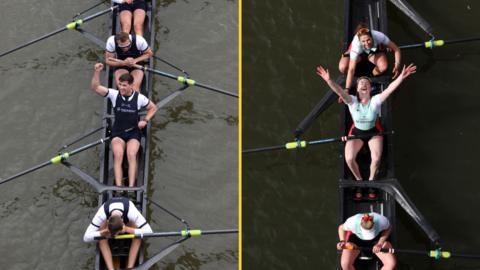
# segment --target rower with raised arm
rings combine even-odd
[[[339,62],[339,68],[340,72],[347,75],[346,79],[345,88],[347,94],[351,88],[357,64],[362,61],[369,61],[375,65],[372,74],[374,77],[382,74],[388,69],[388,62],[386,54],[386,49],[387,47],[393,51],[395,60],[392,71],[393,79],[397,77],[400,71],[401,53],[397,45],[387,37],[384,33],[369,29],[365,24],[361,23],[357,26],[356,33],[347,51],[343,53]]]
[[[111,144],[114,160],[113,164],[114,170],[115,184],[122,187],[123,172],[122,167],[123,157],[126,149],[128,164],[128,183],[129,187],[133,187],[136,181],[137,167],[137,154],[140,146],[141,134],[140,130],[146,127],[148,123],[153,117],[157,109],[154,103],[150,101],[147,97],[133,90],[132,85],[133,77],[127,73],[120,76],[118,85],[119,90],[108,88],[100,84],[100,74],[104,66],[103,64],[97,62],[91,82],[91,89],[103,97],[108,97],[111,102],[114,111],[115,119],[112,131],[112,137]],[[147,113],[144,118],[140,120],[139,109],[146,108]]]
[[[115,197],[105,202],[98,210],[96,214],[93,218],[84,235],[84,242],[93,242],[95,237],[112,237],[119,234],[138,234],[151,233],[153,232],[150,226],[140,212],[131,201],[124,197]],[[109,244],[108,239],[99,240],[99,248],[101,252],[108,270],[113,270],[114,268],[113,258]],[[135,264],[141,244],[141,239],[132,239],[127,264],[127,268],[132,268]]]
[[[132,24],[132,19],[133,21],[134,34],[138,35],[143,36],[144,21],[146,16],[147,6],[145,0],[112,0],[113,2],[118,4],[119,6],[120,21],[122,32],[130,33]]]
[[[364,214],[357,214],[347,219],[344,224],[342,224],[338,227],[339,241],[337,245],[337,249],[342,250],[341,261],[341,266],[343,270],[355,270],[354,264],[355,260],[362,250],[367,255],[375,254],[381,261],[383,265],[382,270],[391,270],[395,269],[396,263],[396,258],[394,254],[390,253],[384,253],[380,252],[383,248],[388,249],[392,248],[392,244],[388,241],[392,228],[389,221],[385,216],[375,213],[368,213]]]
[[[109,37],[106,43],[105,60],[106,64],[115,68],[115,81],[118,86],[120,76],[127,73],[131,74],[134,78],[133,85],[133,89],[139,92],[140,90],[144,75],[144,71],[140,69],[135,68],[134,65],[142,65],[146,64],[146,61],[153,56],[153,52],[145,39],[141,36],[125,33],[127,32],[121,32],[113,36]]]
[[[371,154],[371,160],[369,180],[374,180],[376,176],[381,159],[383,147],[383,138],[379,133],[383,131],[378,118],[382,103],[391,95],[408,76],[416,72],[416,66],[412,64],[405,66],[397,78],[382,92],[372,97],[371,95],[372,83],[368,77],[362,77],[357,80],[357,92],[356,96],[350,95],[343,91],[340,85],[331,79],[329,72],[321,66],[317,67],[317,74],[325,80],[329,86],[342,100],[347,105],[353,120],[353,123],[348,135],[360,135],[365,138],[359,139],[348,140],[345,145],[345,159],[347,164],[356,180],[362,181],[362,177],[356,158],[358,153],[365,143],[368,144]],[[361,189],[357,189],[355,193],[355,198],[360,200],[363,196]],[[374,189],[369,189],[369,193],[368,197],[375,200],[376,196]]]

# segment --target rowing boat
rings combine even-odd
[[[387,34],[387,26],[386,5],[385,0],[345,0],[345,10],[344,49],[346,50],[351,40],[355,35],[354,31],[359,22],[365,22],[370,28]],[[348,218],[358,213],[367,212],[375,212],[383,215],[388,218],[391,224],[395,224],[395,200],[387,193],[383,191],[379,191],[377,195],[378,199],[374,201],[364,200],[357,201],[353,199],[354,193],[354,189],[350,188],[341,188],[339,191],[340,208],[339,217],[339,224],[343,223]],[[377,179],[394,178],[393,143],[392,136],[384,136],[384,144],[382,156],[382,161],[378,172]],[[370,153],[366,144],[363,149],[359,152],[357,159],[363,178],[368,179],[370,159]],[[391,103],[388,101],[382,104],[379,120],[382,126],[386,130],[392,130]],[[360,255],[356,263],[357,269],[379,269],[378,260],[365,256]],[[347,106],[341,110],[341,121],[340,125],[342,134],[347,134],[352,124],[352,120],[349,112]],[[340,179],[352,179],[351,173],[345,162],[343,145],[340,149],[339,161],[340,165]],[[390,81],[386,75],[375,79],[372,85],[372,95],[377,94],[387,87]],[[358,63],[355,75],[356,77],[369,75],[373,65],[366,61]],[[394,244],[395,242],[395,229],[393,229],[389,240]],[[337,80],[343,84],[345,80],[343,75]],[[341,269],[340,262],[337,269]]]
[[[150,122],[142,131],[142,135],[138,157],[137,182],[137,186],[142,188],[133,193],[129,193],[129,197],[145,218],[147,215],[147,199],[146,195],[148,183],[149,165],[149,152]],[[114,181],[113,164],[113,155],[109,144],[104,144],[101,150],[100,157],[100,174],[99,179],[100,183],[111,186],[115,185]],[[123,240],[110,240],[110,244],[114,261],[118,260],[122,269],[126,267],[131,239]],[[155,0],[147,1],[147,11],[144,26],[144,36],[153,52],[154,49],[154,28]],[[113,123],[112,115],[114,115],[113,109],[110,101],[106,99],[104,103],[104,127],[103,133],[108,136]],[[141,90],[142,94],[151,99],[152,92],[153,74],[145,72]],[[110,27],[110,35],[114,35],[120,31],[120,22],[118,12],[113,12],[111,16]],[[117,88],[114,84],[114,69],[107,66],[104,81],[109,88]],[[100,270],[106,269],[101,252],[97,246],[96,252],[95,269]],[[115,194],[111,191],[99,194],[99,207]],[[143,247],[141,247],[138,256],[137,265],[143,264],[144,259]],[[128,163],[125,157],[123,162],[124,176],[128,175],[127,171]],[[149,68],[153,68],[153,61],[149,61]]]
[[[395,178],[393,147],[393,136],[384,136],[384,140],[382,158],[378,173],[375,181],[352,181],[353,177],[345,162],[344,153],[344,144],[340,148],[339,163],[340,167],[339,200],[340,209],[339,214],[339,224],[343,223],[348,218],[359,213],[375,212],[387,217],[393,227],[389,240],[395,247],[396,236],[395,232],[396,216],[396,201],[412,217],[426,233],[434,244],[439,245],[439,236],[433,229],[410,200]],[[366,23],[372,29],[387,34],[387,15],[386,0],[345,0],[345,15],[343,44],[345,51],[355,34],[356,25],[361,22]],[[387,100],[382,105],[379,117],[380,122],[385,131],[393,131],[391,102]],[[356,158],[364,180],[368,178],[370,161],[371,163],[369,148],[365,145]],[[378,189],[377,199],[372,201],[367,199],[359,200],[353,200],[355,187],[373,187]],[[357,269],[381,269],[380,260],[361,254],[355,263]],[[383,75],[372,79],[372,96],[381,92],[390,84],[390,76]],[[341,121],[340,126],[342,134],[347,134],[352,124],[352,120],[348,109],[345,105],[340,116]],[[357,65],[355,76],[369,76],[374,66],[366,61]],[[342,86],[345,82],[345,77],[341,76],[337,81]],[[341,270],[339,253],[337,268]]]

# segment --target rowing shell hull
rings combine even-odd
[[[387,17],[385,0],[345,0],[345,9],[344,49],[346,49],[354,36],[355,29],[359,22],[364,22],[372,29],[387,33]],[[378,192],[378,200],[374,201],[363,200],[359,201],[353,201],[354,192],[352,188],[339,188],[339,196],[340,200],[339,205],[339,224],[344,223],[346,219],[358,213],[371,212],[377,212],[387,217],[393,226],[392,234],[389,240],[395,243],[395,199],[386,193],[381,191]],[[393,141],[391,136],[385,136],[382,159],[377,179],[394,178]],[[360,152],[357,158],[364,179],[368,179],[369,174],[370,154],[368,147],[364,147]],[[385,131],[392,131],[391,104],[387,101],[382,105],[380,121]],[[361,254],[355,263],[357,269],[380,269],[380,262],[375,258],[365,258]],[[344,153],[344,143],[340,149],[339,161],[340,165],[339,168],[340,182],[344,179],[354,179],[348,167],[345,162]],[[341,134],[347,134],[352,124],[352,122],[347,105],[341,111]],[[377,93],[385,89],[390,82],[390,78],[384,77],[375,78],[373,94]],[[372,67],[368,65],[358,65],[356,76],[362,76],[368,74]],[[343,76],[337,80],[342,86],[345,82],[345,77]],[[341,253],[339,251],[337,269],[341,269],[340,260]]]
[[[143,216],[147,217],[147,199],[149,164],[149,153],[150,123],[142,131],[142,135],[138,157],[137,187],[142,185],[143,189],[129,194],[129,198],[133,201],[138,209],[142,212]],[[101,149],[100,174],[100,182],[107,185],[114,185],[113,162],[113,155],[109,144],[104,144]],[[154,52],[154,42],[155,38],[154,23],[155,21],[154,17],[156,4],[156,0],[146,1],[148,7],[147,14],[144,25],[144,36]],[[120,264],[120,268],[126,268],[126,263],[128,255],[130,240],[110,241],[113,256],[119,258]],[[146,73],[142,84],[141,93],[151,99],[152,93],[153,76],[149,73]],[[104,126],[111,127],[114,120],[111,116],[113,115],[113,109],[109,100],[105,100],[104,107],[103,121]],[[116,11],[111,15],[110,28],[110,34],[114,35],[120,31],[120,23],[118,13]],[[107,71],[104,79],[103,84],[115,89],[113,70],[107,66]],[[106,267],[102,256],[97,246],[95,265],[95,270],[104,270]],[[99,195],[99,207],[114,195],[111,191]],[[144,260],[143,244],[137,260],[137,265],[141,264]],[[126,182],[128,182],[126,170],[128,162],[124,158],[124,177]],[[109,129],[103,131],[105,136],[109,136]],[[149,68],[153,68],[153,59],[149,64]]]

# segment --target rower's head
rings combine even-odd
[[[365,213],[362,217],[361,222],[361,227],[366,230],[371,230],[373,228],[374,222],[373,216],[368,214],[369,213]]]
[[[112,215],[108,220],[108,229],[112,237],[116,235],[121,231],[123,230],[124,224],[122,217],[118,215]]]
[[[133,91],[132,85],[134,80],[133,76],[129,73],[125,73],[120,76],[118,80],[118,89],[123,96],[130,96]]]
[[[356,30],[357,36],[361,44],[364,48],[369,49],[373,47],[373,37],[371,32],[367,25],[363,23],[361,23],[357,26]]]
[[[363,76],[357,79],[357,95],[360,99],[368,96],[369,97],[371,92],[372,84],[371,80],[369,77]]]
[[[115,40],[118,47],[123,51],[127,51],[130,49],[131,45],[131,41],[128,33],[122,32],[119,33],[115,35]]]

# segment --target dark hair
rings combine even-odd
[[[119,81],[122,82],[126,82],[131,85],[132,84],[134,80],[133,76],[129,73],[124,73],[126,74],[122,74],[119,78]]]
[[[112,236],[116,235],[118,232],[122,230],[124,225],[122,217],[118,216],[111,216],[108,221],[108,229],[111,235]]]
[[[126,41],[130,40],[129,35],[129,34],[124,32],[120,32],[115,35],[115,39],[118,43],[118,41],[122,42],[126,42]]]

